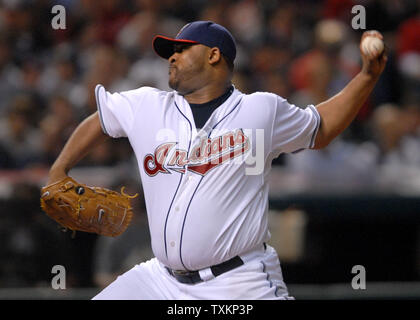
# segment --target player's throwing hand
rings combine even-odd
[[[362,72],[369,75],[373,77],[379,77],[383,71],[385,67],[387,59],[386,51],[384,47],[382,34],[375,30],[371,30],[363,33],[360,44],[360,50],[362,58],[363,64],[362,68]],[[379,39],[380,41],[376,40]]]

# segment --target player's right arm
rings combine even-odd
[[[47,185],[58,181],[66,177],[67,177],[68,171],[76,165],[90,150],[110,137],[103,132],[100,121],[98,112],[95,112],[80,123],[79,125],[72,134],[58,157],[50,169]]]
[[[384,70],[386,64],[387,58],[386,54],[377,52],[374,54],[369,55],[363,52],[360,47],[363,64],[361,72],[352,79],[349,84],[345,87],[337,94],[328,100],[321,103],[316,106],[321,118],[321,124],[315,140],[314,149],[320,149],[326,147],[331,141],[345,130],[356,117],[360,109],[372,91],[381,74]],[[366,37],[371,35],[383,39],[382,35],[376,31],[368,31],[363,34],[361,42]]]

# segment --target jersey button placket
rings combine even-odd
[[[182,268],[180,259],[179,254],[179,240],[181,236],[182,227],[183,223],[183,213],[184,207],[185,197],[183,192],[179,192],[174,201],[172,209],[172,213],[169,215],[168,226],[167,241],[167,245],[168,259],[172,266],[178,266],[178,268]]]

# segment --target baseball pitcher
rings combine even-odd
[[[174,39],[159,35],[154,38],[153,47],[157,54],[168,61],[169,86],[174,90],[168,93],[148,86],[124,92],[110,93],[99,83],[95,90],[98,111],[87,118],[77,127],[50,170],[47,186],[42,189],[41,200],[44,210],[58,222],[73,230],[81,230],[115,237],[126,229],[131,219],[130,195],[83,185],[68,176],[68,172],[93,147],[109,138],[127,137],[136,156],[143,186],[154,258],[133,267],[96,295],[95,299],[291,299],[284,281],[278,256],[274,249],[267,244],[270,238],[267,221],[268,201],[268,182],[272,160],[281,154],[325,147],[351,123],[373,88],[384,68],[387,60],[385,53],[377,51],[361,52],[363,63],[361,71],[340,93],[318,105],[310,105],[303,109],[290,104],[284,98],[268,92],[245,94],[236,89],[231,82],[236,54],[235,40],[227,29],[211,21],[197,21],[185,25]],[[375,31],[368,31],[361,38],[371,36],[382,40],[382,35]]]

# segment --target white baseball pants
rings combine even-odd
[[[213,279],[195,284],[185,284],[178,282],[156,258],[137,265],[120,276],[92,299],[95,300],[247,300],[270,299],[295,299],[288,294],[287,288],[284,282],[278,256],[274,248],[267,245],[266,249],[262,248],[241,256],[244,265],[224,273]]]

